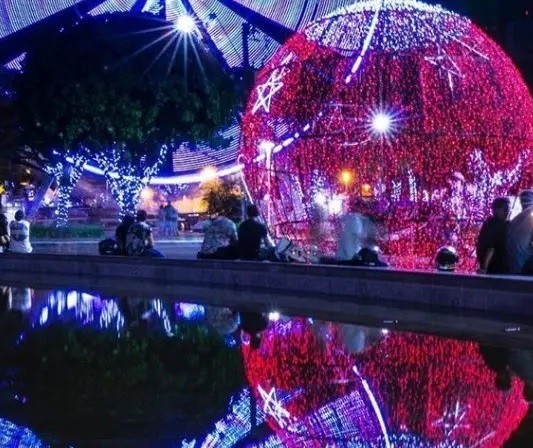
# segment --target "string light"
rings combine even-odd
[[[56,182],[57,188],[57,203],[56,226],[61,227],[66,226],[68,222],[69,211],[72,206],[71,196],[74,189],[81,177],[88,158],[87,151],[83,151],[75,152],[68,150],[62,153],[53,152],[54,157],[51,163],[45,165],[44,169],[46,173],[53,176]]]
[[[38,438],[36,434],[31,431],[27,428],[18,425],[6,419],[0,418],[0,446],[6,447],[29,448],[46,448],[47,446]]]
[[[31,25],[52,15],[81,1],[82,0],[48,0],[40,2],[37,7],[33,0],[19,0],[15,2],[3,2],[3,7],[0,11],[0,39],[23,28]]]
[[[353,446],[382,447],[386,446],[433,447],[463,447],[480,446],[491,448],[502,447],[527,413],[527,404],[522,397],[523,383],[515,378],[510,390],[504,393],[496,389],[494,373],[487,368],[476,343],[408,333],[389,332],[386,337],[356,353],[349,351],[343,342],[340,324],[326,323],[319,327],[305,319],[293,319],[288,323],[281,324],[272,322],[263,334],[260,350],[252,350],[249,345],[242,345],[246,376],[253,389],[267,385],[266,391],[302,391],[283,404],[283,410],[290,415],[290,424],[281,424],[269,416],[267,421],[278,439],[288,448],[305,446],[324,447],[330,441],[354,442]],[[264,403],[259,392],[255,394],[259,403]],[[491,409],[490,415],[486,414],[485,409]]]
[[[126,152],[118,148],[111,148],[110,150],[96,154],[95,159],[104,174],[109,185],[111,194],[119,206],[120,212],[120,217],[130,214],[134,215],[137,208],[142,190],[147,186],[150,180],[159,170],[165,160],[167,152],[167,146],[163,145],[160,150],[154,163],[150,163],[147,157],[143,156],[136,160],[126,157]]]
[[[532,172],[528,157],[533,146],[533,103],[527,87],[512,62],[496,44],[468,19],[439,7],[412,0],[363,0],[312,23],[288,41],[259,73],[244,116],[241,155],[246,180],[253,199],[257,204],[268,193],[272,229],[278,238],[286,235],[306,246],[312,243],[316,193],[312,186],[318,174],[323,180],[322,194],[327,198],[344,193],[342,209],[345,213],[353,196],[360,196],[364,185],[365,197],[372,201],[373,213],[387,230],[383,250],[395,267],[433,269],[431,261],[439,246],[456,245],[466,269],[474,268],[474,244],[481,222],[490,212],[490,203],[496,196],[512,194],[531,184]],[[319,242],[322,252],[333,252],[338,221],[333,214],[323,223],[325,237]],[[258,149],[262,141],[272,142],[272,169],[267,172]],[[339,180],[345,170],[354,170],[358,176],[350,189]],[[273,79],[277,80],[276,89],[263,89]],[[270,191],[265,191],[267,176],[270,180]],[[464,180],[454,180],[457,172]]]
[[[206,32],[219,50],[230,67],[241,67],[244,60],[242,26],[246,21],[227,7],[214,0],[189,0],[186,9],[183,1],[147,0],[140,7],[139,3],[131,0],[107,0],[89,12],[93,15],[129,11],[133,9],[155,14],[166,13],[166,20],[171,23],[191,23],[189,19],[195,17],[197,21],[196,25],[203,24]],[[233,162],[237,159],[240,136],[240,126],[233,126],[231,132],[222,132],[226,138],[231,134],[232,140],[227,148],[214,150],[198,144],[198,151],[184,151],[177,149],[174,164],[174,171],[182,176],[169,176],[167,172],[161,177],[154,178],[154,183],[159,185],[185,183],[197,183],[200,176],[199,172],[206,164],[217,164],[221,169],[221,176],[237,173],[241,168]],[[282,7],[274,0],[262,0],[252,2],[246,1],[243,5],[262,15],[291,29],[301,29],[312,19],[320,17],[338,7],[350,4],[352,0],[322,0],[317,3],[300,0],[292,0],[288,6]],[[6,3],[5,8],[0,8],[0,38],[7,36],[47,17],[65,8],[75,5],[80,0],[42,0],[36,8],[34,0],[20,0]],[[267,35],[253,29],[248,39],[248,57],[250,65],[257,68],[263,65],[279,47],[279,44]],[[101,171],[89,161],[87,167],[88,171],[101,175]],[[21,57],[8,64],[11,69],[20,69]]]

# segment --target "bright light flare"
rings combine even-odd
[[[267,153],[272,151],[276,144],[270,141],[268,141],[264,140],[259,143],[259,151],[263,153]]]
[[[175,23],[175,29],[179,32],[185,34],[189,34],[193,33],[196,29],[196,24],[194,18],[188,15],[183,15],[179,17],[178,17]]]
[[[390,132],[392,127],[392,121],[393,121],[391,116],[383,112],[379,112],[373,116],[372,121],[372,128],[376,133],[381,134],[386,134]]]
[[[268,319],[273,322],[278,322],[281,316],[279,312],[277,311],[273,311],[268,314]]]
[[[206,182],[209,181],[214,180],[218,177],[216,168],[211,166],[209,166],[204,168],[201,172],[201,176],[202,182]]]

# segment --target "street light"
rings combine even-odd
[[[201,172],[201,176],[202,182],[205,182],[213,180],[217,178],[217,172],[216,168],[211,166],[206,166]]]
[[[354,177],[352,172],[348,170],[343,170],[340,175],[340,179],[344,186],[347,193],[348,188],[350,184],[353,180],[353,176]]]
[[[370,184],[366,183],[361,186],[361,196],[364,198],[371,198],[373,195],[372,187]]]

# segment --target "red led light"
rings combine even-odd
[[[372,188],[376,215],[387,230],[383,248],[400,267],[428,267],[437,248],[443,245],[457,246],[462,260],[473,261],[473,243],[481,221],[488,213],[494,196],[514,193],[520,188],[532,185],[528,150],[533,148],[533,103],[527,87],[510,59],[485,33],[467,19],[438,7],[409,0],[387,0],[382,2],[360,2],[313,23],[283,46],[259,74],[243,119],[242,160],[245,166],[245,177],[254,200],[259,204],[277,236],[287,235],[308,245],[317,244],[323,251],[332,252],[338,216],[325,205],[329,201],[341,200],[345,211],[351,198],[363,194],[368,198],[368,184]],[[273,148],[269,166],[258,148],[263,141],[271,142]],[[355,173],[348,185],[339,181],[342,172]],[[315,226],[323,226],[323,232],[314,232]],[[328,236],[314,241],[315,234]],[[321,201],[314,201],[318,191]]]
[[[247,378],[261,406],[263,397],[257,392],[258,386],[267,391],[274,387],[279,393],[289,393],[294,397],[284,406],[294,421],[301,421],[321,407],[361,389],[361,385],[352,369],[356,366],[375,396],[389,434],[417,434],[427,441],[429,446],[478,446],[484,448],[500,448],[516,429],[527,412],[528,406],[523,397],[523,383],[515,378],[509,391],[501,392],[495,388],[495,374],[485,365],[477,343],[416,334],[391,332],[376,339],[359,354],[348,349],[346,336],[354,333],[348,325],[316,322],[312,324],[306,319],[293,319],[289,322],[282,320],[272,324],[263,335],[261,348],[255,351],[243,345],[243,356]],[[325,415],[315,421],[306,422],[317,441],[315,445],[309,440],[309,447],[323,447],[322,440],[334,439],[335,428]],[[290,448],[300,446],[296,443],[292,444],[290,434],[274,418],[268,417],[269,424]],[[360,415],[346,415],[355,427]],[[374,427],[374,423],[366,420],[358,423]]]

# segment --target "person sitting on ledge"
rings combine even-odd
[[[268,238],[268,234],[266,226],[258,221],[259,211],[256,205],[249,205],[247,208],[247,215],[248,219],[243,222],[239,227],[238,232],[239,255],[241,259],[249,261],[258,260],[262,243],[262,241],[267,248],[272,248],[272,245]]]
[[[0,214],[0,253],[9,251],[9,246],[10,238],[8,220],[5,214],[1,213],[3,214]]]
[[[138,256],[160,258],[164,256],[154,248],[154,242],[152,230],[147,222],[147,213],[143,210],[138,210],[136,218],[136,222],[129,227],[126,237],[126,251],[128,256]]]
[[[15,214],[15,220],[10,223],[10,230],[11,238],[9,247],[9,251],[15,253],[32,253],[33,249],[30,240],[30,223],[24,219],[25,217],[23,210],[18,210]]]
[[[127,255],[126,244],[127,235],[130,227],[135,223],[135,218],[131,215],[125,215],[122,221],[117,228],[115,234],[115,239],[117,244],[118,250],[118,255]]]
[[[478,274],[505,274],[507,270],[505,239],[508,222],[507,220],[510,208],[510,199],[501,197],[494,200],[492,206],[492,216],[484,222],[478,237],[476,248],[477,259],[479,264]]]
[[[238,240],[236,224],[228,218],[216,212],[207,224],[205,229],[204,240],[200,251],[198,254],[198,259],[210,259],[233,260],[238,259],[238,249],[237,242]]]

